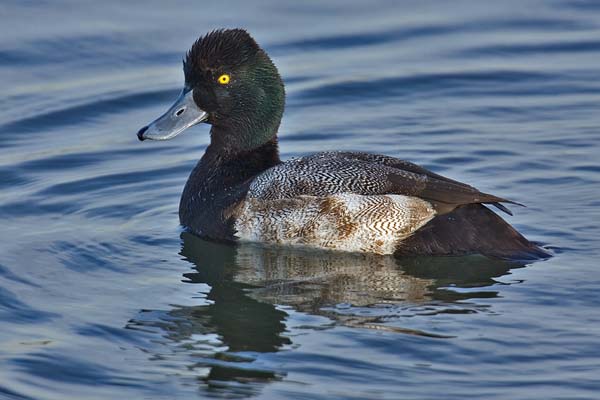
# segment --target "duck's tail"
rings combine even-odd
[[[396,252],[397,256],[430,255],[461,255],[478,253],[491,257],[526,262],[552,257],[549,252],[528,240],[500,217],[482,204],[469,204],[460,207],[447,214],[437,216],[407,239],[403,240]]]

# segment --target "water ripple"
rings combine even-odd
[[[39,132],[40,129],[47,130],[60,128],[72,125],[77,125],[96,118],[105,114],[112,114],[122,112],[127,109],[146,106],[150,104],[165,103],[176,97],[178,91],[172,90],[159,90],[140,93],[129,93],[117,95],[107,98],[100,98],[84,104],[74,105],[66,108],[38,114],[34,116],[19,119],[11,121],[0,126],[0,130],[9,133],[4,135],[5,139],[10,138],[10,133],[18,133],[19,135],[30,132]]]
[[[7,321],[11,320],[11,323],[28,324],[41,323],[59,317],[57,314],[46,312],[32,308],[17,298],[17,296],[6,288],[0,287],[0,320]]]
[[[409,96],[414,97],[421,97],[429,95],[433,92],[443,92],[449,89],[463,89],[458,94],[463,95],[482,92],[494,94],[504,93],[508,95],[515,94],[505,89],[496,89],[490,92],[491,87],[496,88],[500,84],[512,86],[522,83],[533,86],[537,82],[546,84],[553,79],[552,75],[546,74],[521,71],[479,71],[446,73],[422,74],[406,77],[389,77],[359,81],[346,81],[327,84],[311,89],[307,89],[297,94],[292,101],[296,104],[300,99],[303,106],[310,106],[326,104],[334,97],[337,103],[354,100],[364,100],[364,93],[377,93],[378,97],[384,98]],[[593,93],[600,93],[599,89]],[[536,89],[538,95],[540,89]]]

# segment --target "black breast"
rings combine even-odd
[[[234,240],[233,222],[230,213],[246,195],[250,184],[256,176],[268,169],[280,163],[276,137],[263,146],[247,152],[232,154],[225,153],[220,149],[209,147],[190,175],[186,184],[180,201],[179,212],[180,223],[197,235],[219,240]]]

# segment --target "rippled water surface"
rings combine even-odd
[[[216,397],[390,399],[596,399],[600,390],[600,227],[600,7],[597,1],[430,2],[211,2],[82,2],[3,1],[0,12],[0,399],[156,399]],[[384,153],[417,162],[437,172],[526,204],[507,219],[531,239],[542,242],[556,254],[551,260],[528,265],[512,265],[479,257],[401,259],[210,243],[183,232],[177,222],[178,199],[187,176],[208,143],[208,126],[198,126],[169,143],[138,143],[135,131],[165,110],[182,86],[181,57],[197,36],[215,27],[247,27],[275,60],[287,84],[287,109],[281,129],[281,149],[284,159],[324,149],[354,149]]]

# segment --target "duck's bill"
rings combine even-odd
[[[179,97],[167,112],[153,122],[139,130],[137,134],[139,140],[143,140],[147,139],[154,140],[167,140],[173,138],[188,128],[207,119],[207,113],[199,108],[193,100],[193,91],[184,89]]]

